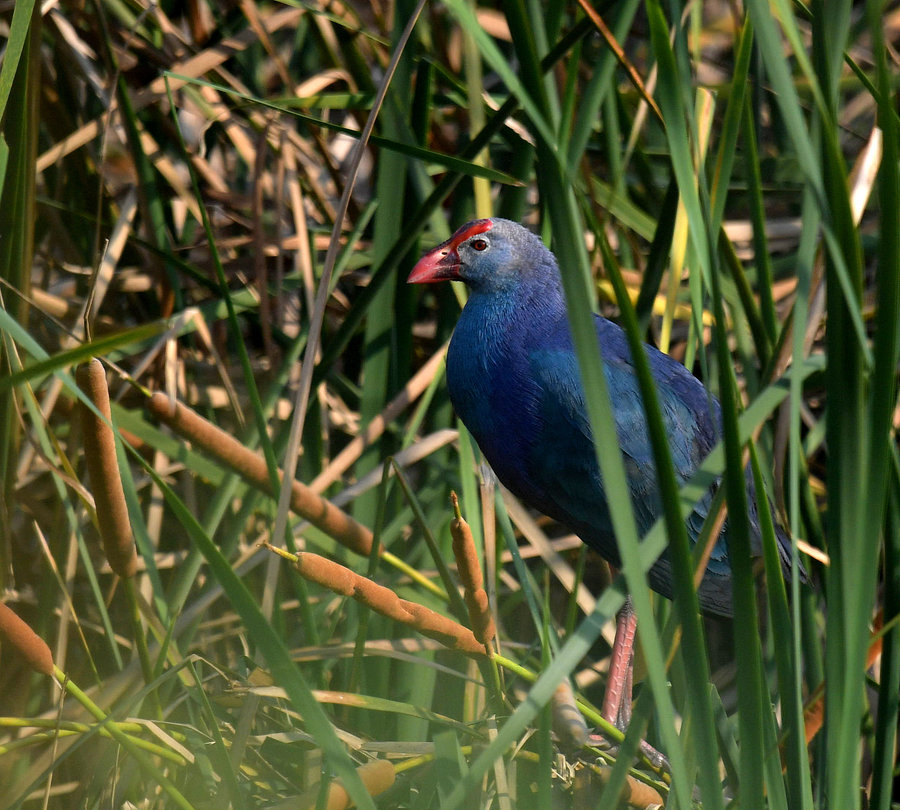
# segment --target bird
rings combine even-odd
[[[446,380],[451,404],[502,484],[523,502],[567,527],[616,568],[621,562],[590,427],[557,259],[536,234],[516,222],[498,217],[468,221],[446,241],[422,255],[407,279],[414,284],[456,280],[466,284],[468,296],[453,333],[446,356]],[[640,392],[626,335],[619,325],[595,313],[594,322],[637,526],[642,536],[664,512]],[[649,344],[643,346],[655,385],[679,485],[690,478],[721,437],[721,410],[718,401],[683,364]],[[630,714],[631,669],[635,619],[629,599],[619,613],[602,715],[621,728]],[[726,540],[727,521],[713,547],[698,593],[701,610],[708,615],[732,616],[732,580]],[[664,551],[647,574],[651,588],[672,599],[673,577],[669,556]],[[689,538],[695,544],[711,506],[717,482],[710,487],[686,521]],[[762,554],[758,514],[748,470],[752,552]],[[783,570],[790,575],[790,541],[779,527],[778,546]]]

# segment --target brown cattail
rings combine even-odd
[[[636,810],[652,810],[661,809],[665,804],[665,799],[656,788],[637,779],[630,775],[626,775],[622,795],[627,807]],[[594,806],[596,788],[592,788],[590,782],[597,778],[602,785],[608,783],[612,774],[613,768],[601,765],[592,765],[576,771],[575,800],[579,805]]]
[[[484,645],[476,639],[472,631],[449,618],[417,603],[410,602],[406,600],[400,600],[403,607],[411,614],[412,620],[408,623],[419,632],[443,644],[449,648],[471,655],[484,655]]]
[[[175,402],[162,392],[154,393],[147,404],[150,412],[180,435],[205,451],[242,477],[247,483],[273,496],[272,484],[264,458],[246,447],[233,437],[181,403]],[[373,538],[372,532],[330,502],[314,493],[306,485],[293,480],[290,506],[294,512],[356,553],[367,556],[371,553]],[[284,474],[279,470],[279,481]]]
[[[345,596],[351,597],[375,611],[393,620],[406,625],[454,650],[470,655],[484,655],[484,649],[470,630],[445,616],[419,604],[402,599],[392,590],[354,572],[348,568],[319,555],[308,552],[302,552],[295,555],[267,544],[269,549],[291,561],[294,567],[304,578]]]
[[[396,774],[393,764],[386,759],[375,759],[359,767],[356,771],[368,792],[372,796],[376,796],[382,793],[392,786],[395,780]],[[327,798],[324,807],[328,810],[345,810],[353,805],[350,798],[341,781],[336,780],[329,785]],[[301,810],[310,810],[317,806],[319,787],[315,786],[302,795],[293,807],[297,807]]]
[[[458,569],[459,577],[464,589],[464,597],[468,610],[471,627],[476,638],[484,645],[490,644],[495,635],[495,627],[487,595],[483,587],[483,577],[471,530],[467,522],[462,518],[456,493],[451,492],[451,501],[456,515],[450,526],[453,543],[453,550]]]
[[[109,423],[111,412],[105,369],[99,360],[94,359],[77,370],[78,385],[107,421],[100,419],[87,405],[81,404],[81,416],[86,464],[95,502],[98,525],[106,557],[113,571],[124,579],[132,577],[137,570],[137,556],[116,455],[114,433]]]
[[[31,629],[29,625],[4,603],[0,603],[0,637],[17,649],[32,669],[46,675],[52,675],[54,671],[54,664],[51,652],[47,644]]]
[[[558,736],[568,748],[580,748],[585,745],[589,737],[589,731],[583,716],[577,707],[571,683],[565,678],[555,691],[551,699],[552,725]]]
[[[362,576],[348,568],[317,554],[303,552],[295,556],[294,566],[304,578],[329,589],[338,594],[352,598],[381,614],[396,621],[407,624],[411,622],[411,615],[404,607],[395,592],[388,588]]]

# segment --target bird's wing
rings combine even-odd
[[[553,496],[558,510],[566,513],[570,522],[589,526],[596,525],[599,532],[611,532],[607,507],[598,510],[597,501],[603,490],[595,461],[592,438],[576,357],[568,341],[550,341],[531,352],[531,371],[537,383],[541,431],[532,460],[532,470],[546,491]],[[603,355],[605,376],[612,401],[617,435],[625,464],[632,502],[640,530],[646,531],[662,511],[655,468],[640,392],[624,335],[619,327],[598,317],[597,328]],[[679,483],[686,481],[715,444],[718,429],[718,404],[682,365],[652,348],[647,350]],[[706,498],[688,523],[692,539],[696,538],[709,505]]]

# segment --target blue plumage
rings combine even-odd
[[[456,279],[466,282],[470,293],[452,338],[447,358],[448,389],[455,409],[503,484],[523,501],[564,524],[616,566],[620,561],[596,458],[556,260],[535,235],[508,219],[476,220],[460,228],[452,238],[423,256],[410,276],[411,283]],[[649,529],[662,510],[644,412],[624,333],[613,322],[594,316],[637,523],[642,533]],[[649,346],[645,348],[656,385],[679,483],[686,482],[716,443],[721,425],[719,404],[679,362]],[[705,612],[731,616],[731,579],[723,530],[715,545],[698,597]],[[667,596],[672,596],[671,570],[664,554],[649,573],[652,588]],[[689,536],[695,542],[713,497],[710,490],[688,520]],[[755,506],[751,514],[754,552],[761,553]],[[788,556],[786,538],[780,538],[786,571]]]

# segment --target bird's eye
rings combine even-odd
[[[476,239],[469,243],[473,249],[480,252],[486,250],[488,246],[488,242],[483,239]]]

